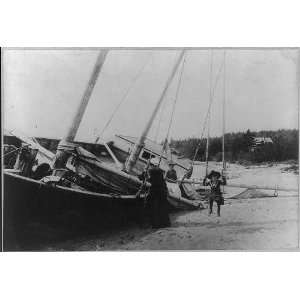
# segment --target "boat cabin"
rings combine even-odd
[[[113,141],[108,142],[109,147],[117,159],[120,163],[124,164],[129,156],[138,138],[129,136],[120,135],[116,135]],[[139,159],[134,167],[133,172],[137,175],[141,174],[146,166],[149,159],[155,158],[159,159],[163,150],[163,146],[149,139],[146,139],[145,144],[139,156]],[[178,159],[178,155],[172,153],[172,160],[175,164],[174,169],[176,170],[178,177],[183,176],[189,167],[188,163],[182,161]],[[168,163],[171,157],[165,153],[161,156],[161,162],[160,166],[164,171],[168,171]]]

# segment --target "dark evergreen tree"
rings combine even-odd
[[[246,132],[228,133],[225,136],[225,145],[226,159],[230,161],[245,160],[253,162],[281,161],[288,160],[298,160],[299,131],[295,129],[291,130],[283,129],[275,131],[266,131],[252,132],[248,129]],[[206,139],[201,140],[196,138],[188,138],[181,140],[172,140],[171,146],[175,148],[186,157],[192,159],[194,156],[196,148],[200,144],[198,154],[195,160],[205,160]],[[221,160],[222,144],[222,137],[214,137],[210,139],[209,154],[209,160]],[[274,143],[267,143],[254,149],[254,137],[270,137]]]

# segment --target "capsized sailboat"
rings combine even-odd
[[[43,156],[44,164],[48,163],[52,171],[40,180],[25,175],[18,169],[4,170],[4,224],[7,225],[27,218],[31,220],[32,214],[39,214],[41,207],[46,207],[45,211],[49,216],[53,206],[67,210],[76,207],[93,207],[94,211],[100,210],[104,207],[108,207],[113,203],[124,205],[131,204],[141,206],[146,192],[151,184],[141,181],[138,177],[141,168],[146,165],[150,157],[160,156],[162,161],[162,165],[166,164],[167,158],[145,147],[148,132],[183,56],[184,51],[181,52],[163,90],[158,102],[142,134],[131,146],[129,153],[121,159],[119,155],[122,149],[116,146],[111,148],[107,143],[103,143],[108,154],[105,158],[94,154],[73,142],[92,92],[107,55],[108,50],[102,50],[98,57],[89,82],[66,135],[59,144],[55,156],[40,145],[33,139],[29,139],[23,135],[19,136],[29,148],[35,148],[35,153]],[[188,209],[198,209],[202,203],[183,197],[170,187],[168,199],[172,207]],[[148,160],[144,157],[150,153]],[[178,168],[186,169],[178,164]]]
[[[87,176],[111,192],[123,194],[138,193],[144,184],[147,187],[150,184],[141,182],[138,177],[141,172],[141,165],[148,164],[149,160],[154,157],[159,156],[162,161],[162,153],[156,153],[150,149],[150,152],[145,151],[145,143],[149,131],[168,90],[169,86],[173,79],[184,55],[184,51],[181,51],[163,89],[156,105],[142,133],[131,146],[128,153],[123,152],[120,158],[122,150],[115,145],[113,150],[108,144],[104,142],[106,148],[109,155],[110,159],[98,157],[81,148],[74,145],[73,141],[75,136],[85,109],[87,104],[87,101],[82,101],[73,120],[73,124],[71,125],[68,133],[58,146],[56,157],[53,165],[54,169],[64,169],[67,165],[77,173]],[[171,205],[180,208],[195,209],[200,207],[203,204],[181,196],[179,188],[174,190],[174,185],[169,184],[169,201]],[[194,200],[201,200],[199,199],[191,199]]]

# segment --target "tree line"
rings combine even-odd
[[[252,131],[248,130],[245,132],[229,133],[225,134],[225,160],[231,162],[252,162],[256,163],[265,162],[276,162],[290,160],[298,160],[299,131],[296,129],[282,129],[274,131]],[[197,146],[199,146],[199,150],[196,156],[196,160],[205,161],[206,143],[206,138],[201,140],[198,138],[187,138],[176,140],[172,139],[170,144],[171,148],[175,149],[187,158],[193,159]],[[222,161],[222,137],[212,137],[209,141],[209,160]],[[272,139],[273,143],[268,143],[258,146],[255,145],[255,137],[268,137]]]

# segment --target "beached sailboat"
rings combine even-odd
[[[130,141],[132,147],[123,160],[116,158],[122,149],[116,146],[111,149],[108,144],[104,144],[110,159],[104,159],[95,155],[74,143],[75,137],[92,92],[107,55],[108,50],[102,50],[98,57],[89,82],[66,136],[59,144],[55,157],[32,139],[20,137],[30,148],[37,148],[37,153],[42,154],[43,158],[49,161],[53,170],[52,174],[39,180],[26,177],[16,170],[4,170],[4,224],[8,224],[28,218],[34,214],[39,213],[42,206],[50,217],[50,211],[57,211],[52,207],[68,209],[76,207],[81,208],[93,207],[93,211],[100,210],[104,207],[109,207],[113,204],[141,206],[149,183],[141,181],[138,176],[142,167],[149,164],[149,158],[156,156],[161,158],[162,166],[168,160],[162,154],[145,147],[147,135],[172,80],[184,55],[184,51],[181,52],[163,90],[156,106],[140,137],[135,142]],[[198,209],[202,203],[181,196],[171,185],[168,198],[172,207],[190,209]],[[186,169],[178,164],[178,168]]]
[[[140,136],[135,138],[126,136],[117,135],[115,140],[109,142],[101,141],[105,155],[99,155],[85,149],[73,141],[75,137],[95,84],[106,58],[108,50],[102,50],[98,57],[91,77],[65,138],[59,143],[56,155],[41,146],[35,140],[17,132],[11,132],[31,148],[37,150],[39,163],[48,163],[52,168],[52,174],[39,179],[24,175],[18,168],[4,171],[4,229],[9,228],[11,223],[22,222],[26,219],[31,220],[33,216],[46,216],[50,218],[54,217],[62,210],[76,210],[81,213],[86,212],[89,217],[93,214],[95,218],[100,218],[99,213],[109,210],[108,216],[114,215],[119,207],[125,210],[131,207],[136,211],[142,207],[149,183],[141,181],[138,176],[149,164],[152,157],[160,160],[160,166],[163,170],[167,169],[169,157],[165,154],[163,145],[158,145],[148,139],[148,133],[163,101],[168,88],[174,77],[186,52],[180,51],[173,68],[162,91],[154,110]],[[201,178],[193,179],[186,177],[178,182],[168,183],[169,192],[168,199],[172,207],[187,209],[198,209],[204,206],[201,197],[196,191],[194,187],[202,184]],[[173,155],[173,159],[177,173],[182,177],[190,168]],[[261,187],[255,186],[255,188],[280,190],[280,187]],[[223,169],[225,168],[224,149],[224,131],[223,134]],[[239,185],[236,187],[251,188],[245,185]]]

